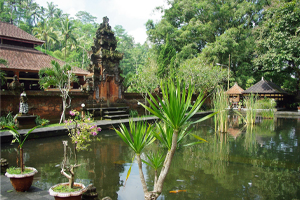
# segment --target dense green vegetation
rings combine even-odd
[[[149,19],[146,25],[148,41],[143,44],[135,43],[134,38],[127,34],[126,30],[120,25],[116,25],[113,29],[118,41],[118,51],[124,53],[124,57],[120,65],[125,79],[124,84],[127,91],[142,92],[155,89],[162,78],[177,77],[184,80],[191,80],[196,85],[197,89],[209,92],[218,84],[226,85],[228,77],[227,73],[230,69],[230,86],[237,82],[242,88],[246,89],[258,81],[263,76],[290,92],[299,92],[300,64],[300,39],[299,35],[300,29],[300,2],[296,0],[264,0],[254,1],[230,0],[226,1],[194,0],[169,0],[167,10],[162,7],[156,8],[163,13],[162,19],[156,23]],[[84,11],[78,12],[74,18],[65,13],[51,2],[46,8],[40,6],[32,0],[0,0],[0,20],[6,22],[12,22],[22,29],[45,41],[42,50],[75,66],[82,68],[87,68],[89,63],[88,52],[93,43],[93,38],[97,29],[96,17]]]

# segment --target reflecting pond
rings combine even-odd
[[[185,200],[206,199],[300,199],[300,151],[299,147],[300,127],[300,119],[293,118],[291,119],[279,118],[272,120],[261,120],[253,127],[244,127],[239,116],[231,116],[227,134],[216,134],[214,130],[213,119],[194,125],[193,132],[209,141],[195,146],[180,147],[176,153],[169,173],[166,179],[162,195],[159,199]],[[124,200],[143,199],[143,192],[139,177],[137,163],[134,161],[129,179],[125,182],[126,176],[134,154],[120,139],[113,130],[101,131],[98,137],[102,140],[91,143],[89,151],[79,151],[79,162],[84,164],[77,169],[77,182],[82,182],[87,185],[92,182],[96,187],[99,197],[109,196],[113,199]],[[68,140],[67,136],[53,138],[30,140],[24,146],[26,166],[34,166],[40,172],[35,176],[34,185],[45,190],[58,183],[67,181],[60,173],[60,163],[62,162],[63,150],[62,140]],[[17,145],[3,144],[1,148],[1,157],[6,158],[11,165],[15,165]],[[144,166],[144,171],[147,177],[147,185],[153,185],[154,173],[148,166]],[[162,148],[155,144],[148,148],[153,151]],[[169,193],[177,190],[184,190],[183,192]]]

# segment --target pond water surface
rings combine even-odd
[[[280,118],[272,120],[262,120],[253,127],[243,127],[238,116],[232,116],[227,134],[215,133],[212,118],[194,126],[193,132],[209,142],[193,146],[182,147],[177,150],[169,173],[165,182],[162,195],[159,199],[185,200],[206,199],[300,199],[300,150],[299,146],[300,128],[300,120]],[[99,133],[100,141],[94,141],[91,145],[89,151],[81,151],[78,155],[79,162],[84,164],[77,169],[77,182],[82,182],[87,185],[93,183],[100,197],[110,196],[114,200],[122,200],[143,199],[143,192],[139,177],[137,163],[134,161],[129,179],[125,182],[126,176],[134,155],[131,151],[112,130],[106,130]],[[24,146],[26,166],[33,166],[39,171],[34,180],[34,185],[45,190],[58,183],[68,181],[60,173],[60,166],[63,156],[63,140],[68,140],[67,136],[52,138],[31,140],[26,142]],[[1,148],[1,157],[7,159],[11,166],[15,165],[17,145],[3,144]],[[154,173],[148,166],[144,166],[144,173],[147,177],[147,182],[149,186],[153,185]],[[154,144],[148,149],[154,151],[162,148]],[[169,193],[177,190],[184,190],[177,193]],[[188,142],[192,138],[186,138]]]

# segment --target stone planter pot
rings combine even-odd
[[[83,193],[87,191],[87,189],[84,184],[78,183],[74,183],[74,186],[83,188],[80,190],[75,192],[63,193],[53,191],[53,187],[54,188],[60,185],[69,185],[69,183],[61,183],[56,185],[55,185],[50,188],[49,190],[49,194],[52,196],[54,196],[55,200],[81,200],[81,197]]]
[[[23,192],[29,190],[32,184],[34,175],[39,172],[34,168],[32,167],[26,167],[26,169],[30,169],[34,171],[26,174],[10,174],[7,172],[4,174],[9,178],[10,178],[11,183],[14,188],[17,192]]]

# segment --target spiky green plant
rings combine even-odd
[[[129,122],[129,129],[130,127],[129,131],[126,126],[123,124],[120,125],[120,130],[115,129],[116,132],[127,145],[138,155],[139,155],[146,146],[152,143],[155,139],[155,138],[151,133],[153,129],[153,128],[150,124],[148,125],[144,122],[139,121],[134,123],[131,119]]]
[[[144,122],[140,121],[134,122],[131,119],[129,122],[129,131],[127,128],[124,124],[121,124],[119,130],[115,129],[116,132],[127,145],[135,152],[139,167],[140,179],[141,177],[142,182],[146,182],[145,181],[142,169],[142,163],[140,155],[143,149],[148,145],[155,141],[155,138],[152,133],[153,128],[154,127],[149,124],[148,125]],[[130,174],[132,165],[131,165],[127,174],[126,180],[127,180]]]
[[[174,129],[163,136],[166,138],[162,139],[168,144],[168,151],[162,168],[159,176],[157,180],[154,184],[154,188],[152,192],[148,192],[147,188],[146,183],[142,183],[143,185],[145,195],[145,199],[157,199],[162,191],[164,181],[167,175],[171,165],[172,159],[175,153],[178,143],[178,142],[190,125],[205,120],[214,115],[214,113],[206,116],[198,120],[194,121],[190,120],[203,104],[205,99],[204,98],[204,94],[201,92],[192,107],[190,107],[193,94],[195,90],[194,86],[190,84],[186,87],[185,83],[182,83],[179,79],[175,83],[170,79],[165,82],[161,82],[162,98],[158,96],[155,97],[148,91],[149,99],[147,99],[150,107],[143,104],[141,105],[151,113],[159,118],[162,122],[166,124],[166,128],[167,127]]]
[[[204,100],[204,94],[200,93],[193,106],[191,104],[192,96],[195,90],[193,85],[189,85],[188,87],[180,81],[172,82],[170,78],[167,82],[161,82],[162,98],[158,96],[154,97],[149,91],[148,93],[149,99],[146,99],[151,107],[141,104],[143,107],[161,120],[161,124],[156,124],[156,131],[149,127],[147,129],[145,124],[136,124],[132,122],[129,123],[130,131],[122,123],[120,130],[116,130],[117,134],[122,138],[124,142],[134,150],[137,156],[137,160],[139,168],[140,177],[142,184],[146,200],[154,200],[158,198],[162,191],[164,181],[170,168],[172,160],[178,144],[182,142],[184,137],[190,134],[188,130],[191,125],[205,120],[214,115],[214,113],[195,121],[190,120],[203,104]],[[155,138],[165,146],[168,148],[167,154],[163,157],[164,159],[161,171],[155,178],[153,191],[148,191],[147,186],[142,169],[142,162],[140,158],[140,154],[144,149],[144,147],[153,142]],[[148,164],[156,169],[161,166],[162,157],[161,154],[153,154],[148,157]],[[195,135],[192,135],[199,141],[187,145],[202,143],[207,141]]]
[[[229,101],[228,96],[225,92],[223,88],[220,86],[218,86],[215,91],[213,98],[214,111],[218,113],[214,116],[215,126],[215,128],[216,132],[220,132],[222,133],[227,132],[227,123],[228,119],[227,118],[228,114],[228,110],[227,109],[229,105]]]
[[[155,180],[153,181],[157,182],[158,174],[158,169],[162,167],[164,162],[165,156],[167,156],[162,153],[158,151],[159,152],[154,153],[152,152],[146,155],[148,159],[148,162],[144,160],[142,160],[142,162],[153,168],[155,171]]]

